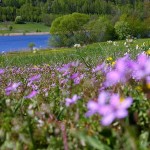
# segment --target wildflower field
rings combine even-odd
[[[32,150],[36,149],[41,150],[127,150],[150,150],[150,39],[144,39],[140,40],[134,39],[126,39],[126,41],[97,43],[86,46],[67,49],[63,48],[59,50],[46,50],[34,52],[20,52],[4,54],[0,54],[0,150]]]

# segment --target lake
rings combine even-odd
[[[52,37],[48,34],[44,35],[25,35],[9,36],[0,36],[0,53],[5,52],[15,51],[28,50],[29,48],[28,46],[31,42],[35,44],[35,47],[39,49],[44,48],[50,47],[48,46],[49,40],[50,37]]]

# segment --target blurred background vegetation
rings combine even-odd
[[[91,43],[96,42],[105,41],[109,40],[124,39],[129,36],[133,37],[142,38],[150,37],[150,0],[86,0],[23,0],[14,0],[16,1],[9,0],[5,0],[0,5],[0,34],[22,32],[22,33],[31,32],[49,32],[54,35],[51,39],[50,44],[56,47],[61,47],[65,46],[69,47],[75,45],[73,44],[79,43],[82,45]],[[28,29],[25,29],[27,25]],[[32,27],[35,25],[33,29]]]

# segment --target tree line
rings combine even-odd
[[[98,42],[110,40],[115,40],[117,39],[122,40],[124,39],[133,37],[140,38],[150,37],[150,17],[142,20],[140,17],[135,14],[125,14],[125,13],[117,17],[116,16],[108,15],[90,15],[79,13],[74,13],[65,15],[62,16],[57,18],[53,21],[50,29],[50,33],[54,36],[50,39],[51,45],[58,47],[68,46],[68,47],[72,46],[77,43],[79,43],[83,45],[95,42]]]
[[[150,4],[149,0],[12,0],[3,0],[3,2],[0,6],[0,21],[14,21],[16,17],[17,16],[21,16],[24,21],[27,22],[43,22],[48,25],[51,25],[51,22],[57,17],[63,14],[70,14],[74,12],[82,13],[92,15],[92,14],[103,15],[105,14],[110,15],[119,15],[123,13],[133,13],[133,12],[139,15],[139,17],[144,18],[148,16],[149,16],[149,12]],[[47,20],[51,20],[49,22],[45,21]]]
[[[150,37],[150,0],[12,0],[5,0],[0,6],[0,21],[4,22],[11,21],[15,21],[15,23],[36,22],[42,22],[46,25],[50,26],[50,33],[53,35],[50,41],[51,45],[60,47],[65,46],[72,46],[76,43],[85,44],[102,41],[118,39],[124,39],[128,36],[138,37],[139,38]]]

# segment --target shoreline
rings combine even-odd
[[[29,32],[27,33],[10,33],[0,34],[0,36],[16,36],[25,35],[23,36],[30,35],[47,35],[51,33],[47,32]]]

